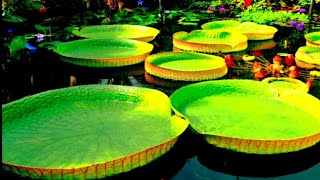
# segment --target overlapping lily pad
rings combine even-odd
[[[253,22],[244,22],[238,27],[238,31],[242,34],[246,36],[247,36],[248,40],[265,40],[272,39],[277,31],[278,31],[278,29],[272,26],[265,25],[261,25]]]
[[[308,46],[303,46],[299,48],[295,54],[296,62],[297,66],[304,68],[310,69],[315,68],[320,69],[320,47]]]
[[[297,79],[290,78],[286,77],[278,77],[280,78],[274,77],[269,77],[262,80],[262,82],[264,82],[268,83],[273,87],[278,90],[279,94],[281,94],[286,91],[289,90],[294,90],[306,93],[309,91],[309,87],[303,82]]]
[[[227,67],[224,59],[217,56],[198,53],[186,52],[165,52],[151,55],[146,59],[145,64],[145,69],[147,73],[163,78],[167,79],[185,81],[196,81],[214,79],[219,78],[227,74]]]
[[[241,23],[240,21],[232,20],[223,20],[219,21],[215,21],[206,23],[201,25],[201,28],[205,30],[209,30],[226,31],[232,31],[237,29],[237,28]]]
[[[278,98],[276,90],[266,83],[250,80],[215,80],[188,85],[177,90],[170,97],[173,110],[179,115],[184,117],[189,120],[192,128],[200,134],[203,134],[207,142],[216,146],[247,153],[266,154],[283,153],[300,150],[311,146],[320,141],[320,122],[316,115],[303,109],[282,100]]]
[[[158,29],[146,26],[137,25],[121,24],[113,24],[111,25],[97,25],[85,26],[80,29],[81,30],[77,30],[71,31],[76,35],[85,38],[125,38],[143,41],[148,42],[153,40],[158,35],[160,31]]]
[[[189,33],[183,31],[177,32],[173,34],[173,46],[177,48],[181,49],[185,51],[198,52],[209,53],[228,52],[232,52],[241,51],[246,49],[248,45],[247,41],[247,37],[238,33],[234,32],[210,31],[212,30],[194,30]]]
[[[138,87],[114,85],[84,85],[48,91],[34,95],[6,104],[2,106],[2,163],[5,169],[21,175],[39,179],[92,179],[101,178],[129,171],[135,168],[140,167],[158,158],[169,150],[175,143],[180,134],[187,128],[188,122],[171,114],[169,98],[163,93],[156,90]]]
[[[153,49],[153,45],[145,42],[135,40],[125,39],[108,39],[105,38],[101,39],[84,39],[67,42],[59,44],[54,51],[59,54],[61,59],[66,62],[82,66],[93,67],[114,67],[130,65],[137,64],[144,61]]]
[[[315,32],[309,33],[305,35],[306,42],[306,46],[320,46],[320,30],[319,32]]]

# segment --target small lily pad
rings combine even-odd
[[[227,67],[224,59],[217,56],[197,53],[187,52],[165,52],[151,55],[146,59],[145,64],[145,68],[148,73],[162,78],[175,80],[186,81],[196,81],[214,79],[219,78],[227,74]]]
[[[76,35],[85,38],[125,38],[143,41],[147,42],[151,41],[158,35],[160,31],[157,29],[151,27],[138,25],[120,24],[113,24],[111,25],[97,25],[85,26],[83,27],[79,30],[73,30],[72,32]]]
[[[61,59],[66,62],[82,66],[95,67],[109,67],[124,66],[128,65],[137,64],[144,61],[153,49],[154,45],[144,42],[135,40],[125,39],[105,39],[84,39],[67,42],[59,44],[55,50],[53,51],[59,54]]]
[[[296,62],[297,66],[304,68],[310,69],[315,68],[320,69],[320,45],[319,47],[311,46],[303,46],[299,48],[295,54]]]
[[[241,51],[247,48],[248,44],[247,41],[247,37],[238,33],[232,32],[213,31],[209,30],[194,30],[189,33],[183,31],[177,32],[173,34],[173,45],[178,48],[183,50],[195,52],[215,53],[222,52],[232,52]]]
[[[244,22],[238,27],[238,31],[242,34],[248,37],[248,40],[265,40],[272,39],[277,31],[278,31],[278,29],[272,26],[265,25],[261,25],[253,22]]]
[[[320,46],[320,30],[319,32],[315,32],[309,33],[305,35],[306,43],[307,46]]]

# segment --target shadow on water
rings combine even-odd
[[[249,154],[237,152],[220,148],[214,147],[210,145],[204,146],[197,156],[200,163],[210,169],[216,171],[237,176],[254,177],[272,177],[281,176],[285,175],[292,174],[306,170],[314,166],[320,162],[320,143],[317,144],[309,148],[294,152],[285,153],[269,155],[265,155]]]

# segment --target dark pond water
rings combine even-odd
[[[222,149],[209,146],[202,139],[188,130],[180,138],[174,148],[162,157],[144,167],[136,169],[130,172],[118,175],[110,179],[158,179],[187,180],[203,180],[207,179],[214,180],[258,180],[261,178],[283,180],[318,180],[320,177],[320,143],[310,148],[298,152],[275,155],[257,155],[238,153]],[[2,64],[2,104],[4,104],[23,97],[48,90],[79,85],[90,84],[119,84],[123,85],[145,87],[157,89],[169,95],[176,89],[190,83],[186,82],[166,80],[149,75],[145,73],[143,63],[126,67],[116,68],[90,68],[77,66],[66,63],[60,60],[53,52],[41,50],[26,60],[14,61]],[[273,48],[262,50],[262,54],[268,59],[271,59],[277,52],[294,54],[299,47],[305,45],[304,33],[314,31],[318,31],[314,25],[310,25],[304,32],[298,31],[296,29],[287,27],[277,27],[279,30],[273,40],[277,44]],[[161,32],[154,41],[150,42],[156,45],[152,53],[168,51],[172,51],[172,33],[180,31],[190,31],[194,29],[200,29],[200,26],[184,26],[171,22],[167,22],[162,26],[158,26]],[[228,74],[222,79],[235,78],[241,78],[254,79],[253,75],[250,70],[244,68],[242,69],[230,69]],[[5,179],[18,177],[7,172],[1,171],[1,176]],[[320,96],[320,85],[309,92],[319,98]],[[241,53],[253,53],[248,50]],[[205,20],[199,24],[209,20]]]

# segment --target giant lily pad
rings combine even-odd
[[[109,67],[124,66],[128,65],[137,64],[144,61],[153,49],[153,45],[145,42],[135,40],[125,39],[80,39],[82,40],[77,40],[63,43],[59,44],[54,51],[59,54],[61,59],[66,62],[82,66],[95,67]]]
[[[248,44],[247,41],[247,37],[238,33],[234,32],[210,31],[212,30],[194,30],[189,33],[183,31],[177,32],[173,34],[173,45],[177,48],[187,51],[198,52],[210,53],[227,52],[232,52],[241,51],[247,48]]]
[[[241,23],[240,21],[232,20],[220,20],[222,21],[218,21],[208,22],[201,25],[201,28],[205,30],[209,30],[224,31],[231,31],[236,30],[236,29]]]
[[[169,98],[163,93],[157,90],[138,87],[114,85],[84,85],[52,90],[34,95],[6,104],[2,106],[2,163],[5,169],[21,175],[39,179],[92,179],[101,178],[129,171],[135,168],[143,166],[159,157],[168,151],[175,143],[180,134],[187,128],[188,122],[175,116],[171,116],[170,103]]]
[[[77,30],[71,31],[76,35],[85,38],[125,38],[143,41],[147,42],[151,41],[158,35],[160,31],[157,29],[151,27],[138,25],[120,24],[114,24],[112,25],[97,25],[85,26],[80,29],[81,30]]]
[[[177,114],[182,116],[189,120],[192,128],[197,132],[204,135],[205,139],[211,144],[236,151],[249,153],[264,154],[282,153],[294,151],[309,147],[320,141],[320,120],[315,115],[289,103],[283,101],[278,98],[275,89],[266,83],[252,80],[217,80],[197,83],[185,86],[174,92],[170,97],[173,109]]]
[[[305,35],[306,42],[306,46],[320,46],[320,30],[319,32],[315,32],[309,33]]]
[[[272,26],[265,25],[261,25],[253,22],[244,22],[238,27],[238,31],[244,35],[247,36],[248,40],[263,40],[272,39],[277,31],[278,31],[278,29]]]
[[[320,69],[320,47],[306,46],[302,46],[304,47],[300,47],[295,54],[296,62],[297,66],[304,68],[310,69],[315,68]]]
[[[165,52],[151,55],[146,59],[145,64],[145,69],[148,73],[162,78],[175,80],[188,81],[196,81],[214,79],[219,78],[227,74],[227,67],[224,59],[217,56],[197,53],[187,52]]]

